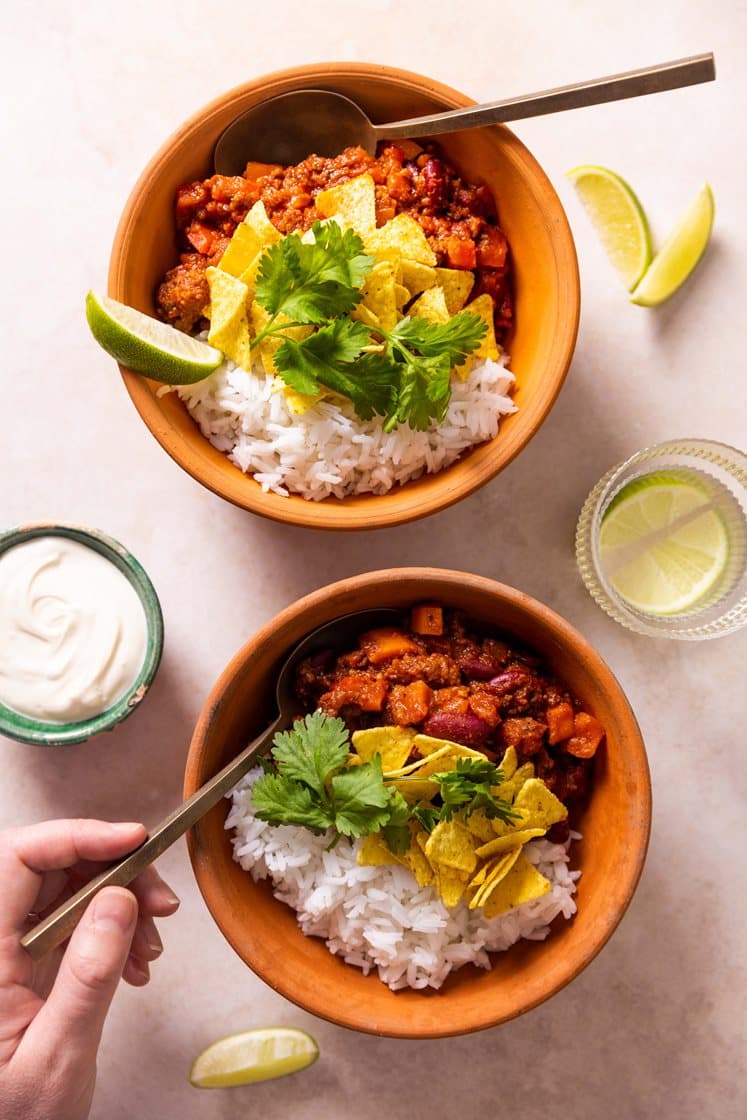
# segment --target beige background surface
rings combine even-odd
[[[166,951],[147,990],[120,992],[106,1030],[93,1115],[99,1120],[299,1116],[302,1120],[509,1114],[517,1117],[734,1118],[745,1114],[744,964],[745,634],[696,645],[640,638],[620,629],[593,604],[577,577],[572,550],[575,520],[587,491],[610,465],[650,442],[690,434],[745,444],[744,308],[747,289],[744,120],[747,7],[741,0],[612,4],[609,0],[446,3],[442,0],[322,0],[310,8],[284,0],[266,4],[79,0],[69,6],[38,0],[5,24],[3,63],[2,475],[0,527],[47,517],[95,525],[121,539],[147,567],[162,598],[167,643],[160,675],[143,709],[110,737],[66,750],[42,750],[2,741],[1,824],[70,814],[157,821],[179,798],[184,756],[202,699],[230,656],[257,626],[298,595],[343,575],[387,565],[425,563],[474,571],[506,581],[542,599],[572,621],[600,649],[628,692],[649,747],[656,813],[648,864],[628,916],[605,951],[572,986],[525,1018],[478,1036],[420,1044],[368,1038],[313,1019],[276,995],[244,968],[218,933],[195,887],[183,842],[161,865],[183,899],[181,910],[163,929]],[[128,191],[152,152],[186,115],[223,90],[268,70],[318,59],[379,61],[421,71],[485,100],[708,50],[716,51],[719,78],[714,85],[515,126],[557,185],[578,241],[584,308],[577,352],[565,389],[541,432],[500,478],[459,506],[419,524],[379,533],[317,535],[255,519],[204,491],[168,459],[140,422],[111,363],[86,334],[82,300],[88,287],[104,288],[110,240]],[[610,165],[636,185],[660,240],[706,177],[718,199],[715,239],[697,276],[668,306],[654,313],[629,305],[562,173],[584,161]],[[302,1076],[255,1088],[199,1093],[185,1082],[190,1061],[204,1045],[230,1030],[275,1023],[304,1025],[319,1041],[323,1058]]]

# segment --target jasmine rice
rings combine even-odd
[[[230,795],[232,804],[225,827],[233,832],[234,859],[257,880],[270,879],[276,898],[295,909],[303,934],[322,938],[330,951],[367,974],[374,970],[391,989],[441,987],[449,973],[470,962],[481,968],[490,969],[489,953],[508,949],[520,939],[543,940],[550,933],[550,923],[560,915],[567,919],[577,912],[574,897],[580,872],[569,870],[568,844],[555,844],[543,839],[529,841],[521,852],[551,882],[550,892],[494,918],[486,920],[481,909],[470,910],[463,900],[453,909],[447,909],[432,887],[420,887],[411,872],[401,865],[361,866],[356,862],[357,844],[342,836],[331,850],[332,832],[319,836],[301,826],[268,824],[256,818],[251,803],[252,787],[263,771],[259,767],[250,772]]]
[[[496,361],[489,360],[475,366],[465,381],[452,377],[452,395],[444,422],[421,432],[402,425],[385,434],[381,416],[365,422],[357,416],[351,402],[340,397],[321,401],[301,415],[292,414],[279,382],[265,376],[262,370],[248,372],[228,360],[206,379],[177,390],[205,437],[241,469],[254,477],[264,490],[286,496],[291,493],[313,500],[365,493],[381,494],[424,473],[436,473],[455,461],[465,450],[497,436],[501,417],[517,410],[509,394],[515,378],[508,369],[505,354]]]

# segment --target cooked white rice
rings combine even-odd
[[[410,871],[399,865],[359,866],[356,861],[357,844],[343,838],[330,850],[331,833],[319,836],[300,826],[266,824],[255,817],[251,803],[251,789],[263,770],[256,768],[235,788],[225,828],[233,830],[234,859],[257,880],[271,878],[276,897],[297,911],[299,925],[305,934],[323,938],[330,951],[368,974],[373,968],[391,989],[441,987],[450,972],[469,962],[489,970],[489,952],[506,950],[521,938],[543,941],[555,916],[571,917],[577,910],[573,897],[580,872],[568,870],[568,844],[555,844],[537,839],[524,846],[523,853],[553,885],[549,893],[495,918],[485,920],[481,909],[469,910],[464,900],[449,911],[431,887],[421,888]]]
[[[382,418],[361,421],[348,401],[322,401],[302,415],[293,415],[277,382],[260,372],[249,373],[228,360],[205,380],[178,389],[178,393],[207,439],[243,471],[252,475],[264,490],[287,496],[290,492],[314,500],[357,493],[381,494],[426,472],[435,473],[450,464],[466,449],[496,436],[501,416],[517,410],[509,394],[514,379],[503,355],[498,362],[487,361],[475,367],[465,381],[452,378],[452,397],[444,423],[421,433],[404,426],[384,434]]]

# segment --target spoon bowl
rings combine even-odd
[[[379,141],[386,139],[411,138],[447,133],[639,96],[712,80],[715,76],[714,56],[709,53],[527,95],[385,124],[374,124],[360,106],[343,94],[321,89],[295,90],[259,103],[241,115],[226,128],[219,138],[214,151],[214,165],[216,173],[230,176],[242,174],[249,160],[286,166],[298,163],[312,153],[324,157],[334,157],[349,146],[360,146],[373,155]]]

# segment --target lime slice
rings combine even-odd
[[[315,1039],[301,1029],[288,1027],[255,1028],[254,1029],[227,1036],[213,1043],[199,1054],[191,1067],[189,1078],[192,1085],[203,1088],[236,1086],[278,1078],[298,1071],[312,1064],[320,1053]]]
[[[647,219],[638,198],[630,187],[620,176],[602,166],[582,165],[567,173],[599,236],[610,260],[619,273],[629,291],[633,290],[647,269],[652,257],[651,237]]]
[[[179,385],[197,382],[208,376],[223,360],[223,354],[215,348],[172,327],[108,297],[90,291],[86,298],[86,317],[93,337],[105,351],[128,369],[162,382]]]
[[[715,509],[708,489],[693,476],[671,472],[655,472],[629,483],[615,498],[604,515],[599,536],[600,560],[608,582],[629,605],[646,614],[658,616],[684,613],[703,601],[718,584],[725,571],[729,555],[729,537],[724,521]]]
[[[684,282],[696,267],[706,248],[711,235],[715,210],[714,198],[710,187],[706,182],[653,260],[631,297],[633,303],[645,306],[655,306],[667,300]]]

